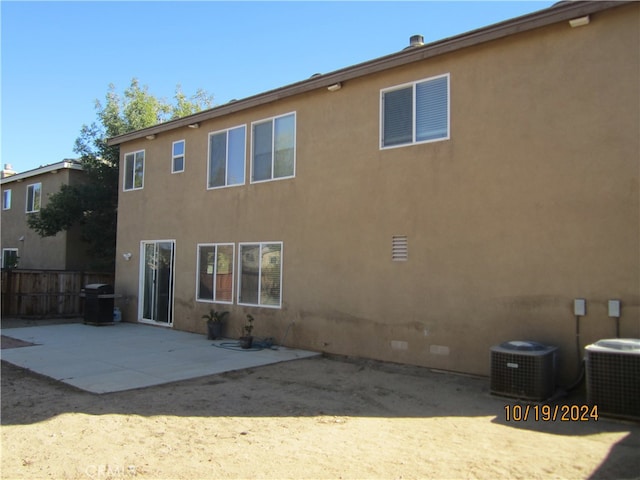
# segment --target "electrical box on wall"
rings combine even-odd
[[[579,298],[574,300],[574,315],[577,316],[585,316],[586,314],[586,300],[584,299]]]
[[[620,316],[620,301],[618,300],[609,300],[608,305],[608,312],[609,317],[615,318],[619,318]]]

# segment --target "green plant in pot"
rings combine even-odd
[[[214,340],[222,337],[223,320],[229,313],[228,311],[218,312],[213,309],[211,309],[209,313],[201,317],[206,320],[208,332],[207,337],[210,340]]]
[[[243,349],[247,349],[251,348],[253,340],[252,331],[254,327],[253,326],[254,317],[247,313],[247,321],[243,327],[243,336],[240,337],[240,345]]]

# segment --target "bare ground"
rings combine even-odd
[[[640,478],[640,424],[603,418],[582,422],[506,421],[506,407],[520,404],[516,401],[489,395],[488,379],[436,372],[422,368],[335,357],[317,357],[131,391],[99,395],[84,392],[2,361],[1,479],[110,479],[129,478],[152,479],[222,479],[233,478],[312,479],[339,478],[380,479],[474,478],[491,479],[536,478]],[[583,403],[579,392],[561,402]]]

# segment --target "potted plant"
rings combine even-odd
[[[230,313],[227,311],[221,312],[217,312],[212,308],[209,313],[201,317],[207,321],[208,334],[207,338],[210,340],[214,340],[218,338],[222,337],[223,319]]]
[[[243,349],[247,349],[251,348],[253,340],[252,332],[253,328],[253,323],[254,319],[252,315],[247,314],[247,321],[243,328],[243,336],[240,337],[240,345]]]

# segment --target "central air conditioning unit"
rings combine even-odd
[[[528,341],[510,341],[491,348],[491,383],[490,390],[492,394],[534,401],[543,401],[551,397],[555,391],[556,377],[556,363],[557,347],[544,345],[536,342]]]
[[[640,419],[640,339],[603,339],[585,347],[587,400],[592,405],[597,405],[599,414],[636,419]]]

